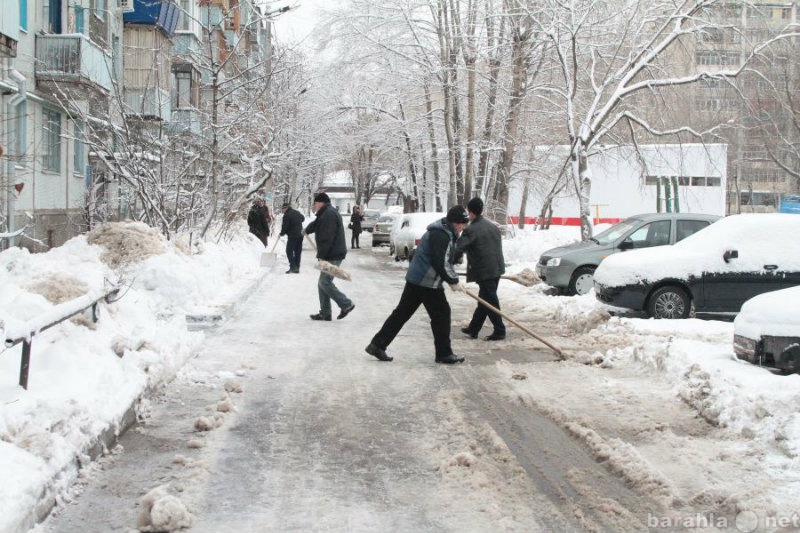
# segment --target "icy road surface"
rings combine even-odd
[[[403,286],[405,269],[380,250],[352,250],[344,264],[354,281],[336,283],[357,305],[346,319],[315,323],[308,318],[319,309],[312,252],[305,249],[300,275],[286,275],[283,254],[273,272],[228,322],[207,332],[206,347],[144,411],[142,423],[123,436],[120,449],[88,471],[75,499],[39,528],[55,533],[136,532],[143,494],[164,484],[192,516],[192,533],[331,532],[639,532],[647,529],[647,513],[660,507],[644,490],[640,495],[591,455],[589,449],[533,406],[522,403],[510,388],[513,379],[497,369],[500,360],[553,370],[562,364],[545,348],[509,324],[509,342],[495,343],[467,339],[457,331],[471,315],[475,302],[463,295],[447,293],[453,309],[453,349],[467,358],[462,366],[435,365],[427,315],[422,307],[388,350],[394,362],[380,362],[362,351],[397,302]],[[549,336],[545,323],[529,326]]]

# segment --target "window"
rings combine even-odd
[[[175,108],[181,108],[187,107],[190,105],[191,95],[191,72],[175,72],[176,82],[176,95]]]
[[[191,8],[190,0],[181,0],[180,29],[184,31],[189,31],[192,29]]]
[[[85,10],[79,5],[74,6],[75,18],[75,33],[85,33],[86,29],[85,18]]]
[[[42,166],[45,171],[60,172],[61,147],[61,117],[60,113],[47,109],[43,109],[43,120],[42,157]]]
[[[27,0],[20,0],[20,28],[24,31],[28,31],[27,10]]]
[[[93,13],[101,20],[105,18],[106,12],[105,14],[106,8],[106,0],[94,0],[94,9]]]
[[[676,242],[677,242],[693,234],[709,225],[709,222],[697,220],[676,220]]]
[[[77,173],[81,173],[83,170],[85,139],[84,125],[82,121],[76,120],[74,124],[74,137],[73,160],[73,170]]]
[[[653,246],[657,246],[669,244],[671,220],[665,220],[650,223],[643,226],[637,230],[628,237],[633,243],[633,248],[644,248]]]

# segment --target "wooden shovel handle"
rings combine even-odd
[[[317,248],[315,243],[314,242],[307,233],[304,232],[303,234],[315,250]]]
[[[534,332],[519,323],[497,308],[464,287],[464,292],[482,305],[501,316],[526,333],[544,344],[555,352],[559,357],[563,357],[561,350]]]

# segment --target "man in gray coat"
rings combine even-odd
[[[467,206],[470,222],[456,243],[456,262],[466,253],[468,262],[466,278],[468,282],[477,282],[479,289],[479,297],[500,310],[500,305],[497,293],[500,277],[506,272],[502,247],[502,238],[499,228],[492,221],[485,219],[482,215],[484,205],[482,200],[476,197],[470,200]],[[504,340],[506,335],[506,328],[501,316],[479,303],[468,326],[460,331],[472,338],[477,338],[487,316],[493,325],[494,331],[484,339],[491,341]]]
[[[341,215],[331,204],[330,198],[325,192],[315,194],[314,200],[315,220],[306,226],[305,234],[315,234],[315,239],[318,259],[326,261],[336,266],[340,266],[347,253],[345,234]],[[331,307],[332,298],[340,308],[340,312],[336,319],[343,319],[355,308],[354,303],[334,285],[332,275],[321,270],[318,282],[318,290],[320,305],[320,312],[310,315],[311,320],[331,321],[332,314]]]

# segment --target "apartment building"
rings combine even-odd
[[[720,129],[721,136],[728,144],[728,213],[777,211],[782,197],[800,192],[800,180],[796,177],[800,171],[800,154],[792,148],[800,139],[795,116],[780,105],[800,82],[797,58],[797,37],[774,42],[748,64],[759,72],[744,73],[736,80],[736,88],[722,80],[710,79],[693,87],[692,101],[695,115],[701,124],[729,124],[737,126]],[[799,14],[797,2],[750,2],[732,1],[715,11],[717,26],[703,32],[703,39],[695,44],[689,59],[695,68],[729,70],[742,64],[755,43],[765,43],[798,21]]]
[[[251,0],[4,0],[0,16],[0,143],[0,249],[18,244],[34,251],[44,251],[104,221],[136,217],[144,195],[135,180],[164,168],[189,176],[203,176],[204,170],[184,167],[181,159],[192,146],[196,153],[207,133],[209,105],[204,100],[213,65],[228,54],[238,56],[224,66],[229,73],[254,53],[263,59],[270,51],[264,18]]]

